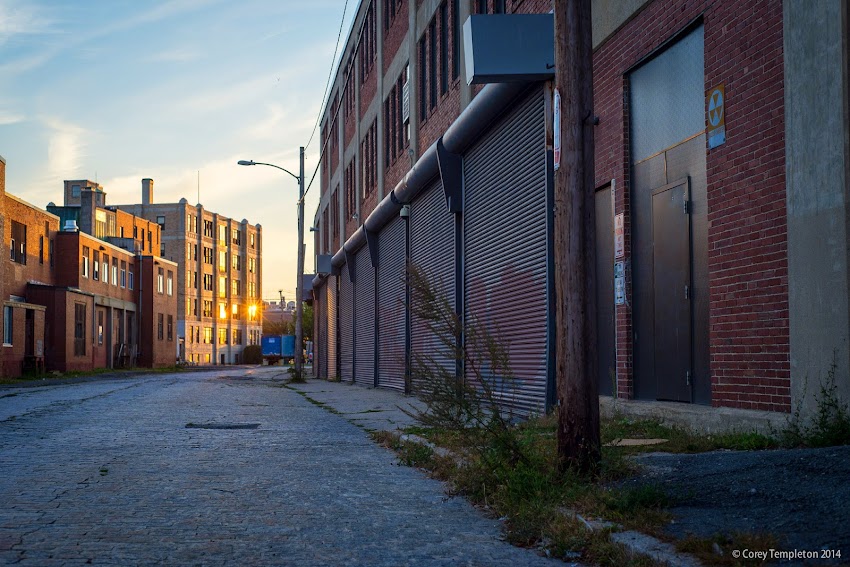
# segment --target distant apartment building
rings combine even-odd
[[[201,204],[190,205],[185,198],[176,203],[153,203],[153,179],[142,179],[142,200],[141,204],[117,205],[116,210],[156,223],[161,231],[160,255],[177,263],[180,268],[175,281],[178,305],[176,327],[182,350],[177,355],[185,360],[203,364],[239,364],[243,361],[242,352],[246,345],[259,344],[262,331],[262,228],[260,224],[250,225],[247,220],[238,221],[207,210]]]
[[[0,272],[0,298],[2,302],[3,341],[0,350],[0,370],[3,376],[17,376],[24,372],[48,370],[71,371],[134,366],[159,367],[174,363],[176,297],[168,283],[178,273],[176,264],[150,253],[153,244],[159,245],[159,226],[105,208],[105,194],[100,186],[89,181],[66,182],[66,206],[49,205],[50,211],[45,211],[5,192],[5,163],[0,157],[0,226],[3,232]],[[141,241],[149,239],[145,246],[147,254],[141,251]],[[80,223],[91,228],[91,232],[80,230]]]

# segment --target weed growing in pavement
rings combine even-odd
[[[836,382],[837,362],[835,352],[826,379],[821,381],[819,391],[815,397],[816,409],[814,416],[808,420],[802,416],[803,402],[805,395],[801,397],[785,429],[779,432],[780,439],[784,445],[792,447],[824,447],[850,444],[850,405],[840,399]],[[808,379],[805,379],[803,389],[804,395],[808,386]]]
[[[299,372],[293,367],[291,367],[286,370],[290,377],[289,380],[290,383],[306,383],[306,376],[302,368],[301,372]]]

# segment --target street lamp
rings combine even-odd
[[[298,244],[297,267],[296,298],[296,310],[295,341],[296,345],[295,354],[295,371],[297,377],[302,378],[303,346],[303,291],[304,253],[304,147],[300,147],[299,154],[299,176],[284,168],[270,163],[256,162],[252,160],[238,160],[238,165],[246,166],[263,165],[277,168],[295,178],[299,185],[298,216]]]

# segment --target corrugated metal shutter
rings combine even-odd
[[[314,362],[313,367],[315,376],[325,379],[327,378],[327,347],[328,337],[327,312],[327,294],[325,289],[326,285],[315,290],[316,298],[314,302],[315,308],[314,319],[318,328],[316,332],[317,339],[314,343]]]
[[[441,182],[437,181],[434,185],[423,191],[410,207],[410,262],[425,274],[437,292],[445,297],[450,305],[454,305],[455,267],[454,215],[448,211]],[[415,361],[429,358],[449,372],[454,373],[455,365],[454,357],[437,337],[427,328],[425,323],[416,317],[411,317],[411,352],[412,368],[416,366]],[[420,380],[414,371],[412,376],[414,392],[420,387]]]
[[[355,341],[356,354],[355,359],[355,380],[358,384],[366,386],[375,386],[375,269],[372,265],[368,246],[364,246],[356,254],[355,264],[357,268],[357,273],[355,283],[355,318],[356,322]]]
[[[406,223],[405,218],[397,217],[381,230],[378,240],[378,257],[377,278],[378,300],[378,386],[404,391],[405,384],[405,303]]]
[[[550,290],[547,267],[547,187],[543,93],[538,89],[518,104],[465,155],[464,236],[464,259],[465,315],[467,324],[481,324],[507,344],[513,380],[489,373],[487,361],[481,361],[485,379],[489,380],[504,405],[522,415],[542,413],[545,409],[547,383],[548,301]],[[467,379],[475,379],[467,366]]]
[[[328,276],[325,287],[326,291],[327,334],[326,349],[326,367],[327,377],[331,379],[338,379],[339,375],[337,350],[338,340],[337,311],[337,287],[338,277],[334,276]]]
[[[340,340],[339,344],[340,370],[340,380],[349,382],[354,380],[354,285],[349,278],[347,265],[343,265],[339,279],[339,288],[338,311],[339,316],[338,327]]]

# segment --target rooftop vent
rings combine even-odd
[[[76,220],[72,219],[67,219],[62,231],[67,232],[77,232],[79,231]]]

